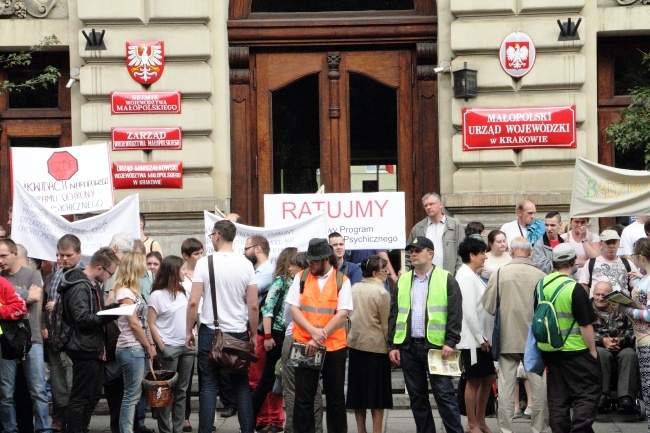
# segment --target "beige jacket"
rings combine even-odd
[[[538,281],[547,275],[537,268],[530,259],[518,257],[491,275],[485,292],[482,299],[483,305],[487,312],[494,315],[496,310],[497,286],[497,274],[499,279],[500,311],[500,335],[501,353],[524,353],[528,331],[532,320],[535,288]]]
[[[376,353],[388,353],[387,335],[388,331],[388,322],[390,306],[390,296],[379,279],[371,278],[365,278],[351,288],[354,308],[350,316],[351,324],[347,342],[349,347],[357,350]]]

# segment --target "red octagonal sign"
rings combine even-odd
[[[57,180],[69,180],[78,170],[78,162],[76,158],[72,156],[68,151],[54,153],[47,161],[48,173],[53,176]]]

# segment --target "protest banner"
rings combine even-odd
[[[52,261],[56,261],[56,243],[64,234],[75,234],[81,241],[82,255],[86,263],[95,251],[104,246],[108,246],[113,235],[120,233],[130,234],[135,238],[139,238],[139,199],[137,194],[129,196],[120,202],[108,212],[79,221],[71,222],[53,212],[47,207],[25,191],[21,184],[16,183],[14,190],[12,229],[12,240],[26,247],[30,257]]]
[[[377,193],[342,193],[320,194],[266,194],[264,202],[265,226],[278,226],[309,217],[319,212],[326,212],[328,225],[328,233],[339,232],[346,240],[346,249],[403,249],[406,243],[405,230],[405,197],[403,192],[379,192]]]
[[[645,170],[628,170],[615,168],[595,163],[582,158],[578,158],[575,165],[574,182],[570,210],[570,216],[575,217],[611,217],[629,215],[647,215],[650,210],[650,172]]]
[[[48,148],[16,147],[11,149],[13,184],[20,183],[26,193],[57,215],[77,214],[109,209],[113,207],[114,202],[108,143],[61,148]]]
[[[235,253],[244,254],[244,247],[247,238],[256,235],[264,236],[269,241],[270,249],[269,260],[274,264],[281,251],[287,247],[296,247],[300,251],[306,251],[308,246],[309,240],[316,237],[321,238],[327,237],[327,224],[326,215],[321,212],[299,221],[294,221],[288,224],[274,226],[272,227],[257,227],[234,223],[237,229],[237,234],[233,243],[233,249]],[[223,218],[204,210],[205,246],[205,254],[208,255],[214,253],[214,251],[210,234],[215,223]]]

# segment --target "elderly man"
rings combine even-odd
[[[555,247],[561,243],[565,242],[559,235],[559,230],[561,226],[561,217],[558,211],[550,211],[545,218],[545,232],[542,238],[538,239],[534,244],[533,249],[533,254],[532,259],[535,266],[546,274],[553,272],[552,259],[552,252]]]
[[[532,320],[531,300],[537,282],[545,277],[545,273],[535,267],[531,260],[532,248],[530,242],[524,237],[519,236],[513,239],[510,246],[512,261],[492,275],[482,299],[483,305],[487,312],[493,315],[499,304],[501,326],[498,386],[499,392],[499,408],[498,421],[502,433],[510,433],[514,431],[513,423],[514,385],[517,378],[517,370],[519,363],[523,361],[528,330]],[[528,379],[531,385],[532,403],[531,426],[533,433],[549,432],[545,379],[535,374],[529,374]]]
[[[503,224],[500,230],[506,234],[508,246],[516,236],[526,237],[533,245],[544,234],[544,223],[540,220],[535,220],[536,210],[535,204],[530,199],[525,199],[520,202],[516,208],[517,219],[513,221]]]
[[[441,196],[435,193],[427,193],[422,198],[422,203],[427,216],[413,227],[407,240],[407,244],[411,244],[418,236],[424,236],[431,240],[435,249],[435,254],[432,260],[432,264],[449,272],[453,275],[462,264],[458,251],[458,246],[465,236],[462,225],[457,219],[447,216],[443,212],[443,204]],[[406,270],[411,269],[411,260],[409,250],[406,253]]]
[[[610,391],[612,372],[617,371],[617,388],[618,410],[625,413],[635,411],[635,399],[637,395],[638,374],[638,358],[634,349],[635,338],[632,326],[626,315],[615,308],[603,297],[612,292],[612,285],[604,280],[595,284],[592,303],[597,319],[593,324],[597,351],[602,369],[602,394],[598,403],[598,409],[600,413],[606,413],[611,409],[610,398]]]

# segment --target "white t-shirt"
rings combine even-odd
[[[351,285],[349,279],[345,279],[341,288],[338,294],[337,310],[344,310],[353,311],[353,304],[351,290]],[[294,280],[287,294],[286,303],[300,307],[300,285],[301,273],[298,273],[294,278]],[[335,268],[331,268],[325,275],[317,277],[319,288],[322,291],[328,278],[332,275],[332,270]],[[308,268],[303,272],[309,272]]]
[[[527,227],[519,225],[518,219],[510,222],[503,224],[500,230],[505,233],[506,237],[507,247],[507,251],[511,251],[510,250],[511,243],[514,238],[522,236],[527,238]]]
[[[430,219],[427,220],[426,237],[430,239],[434,246],[434,256],[432,260],[432,264],[442,268],[443,266],[444,251],[443,244],[443,236],[446,229],[446,218],[447,218],[444,214],[443,218],[437,223],[432,222]]]
[[[621,237],[619,249],[617,254],[620,256],[629,255],[633,254],[634,245],[638,239],[642,238],[646,236],[643,224],[636,221],[624,228]]]
[[[188,300],[188,296],[180,291],[174,300],[170,291],[166,290],[157,290],[152,292],[149,298],[149,308],[153,308],[157,315],[155,324],[159,334],[165,346],[179,347],[185,345],[185,338],[186,316]]]
[[[213,255],[217,302],[217,309],[220,327],[225,332],[239,333],[247,331],[248,311],[246,300],[246,288],[250,285],[257,285],[253,265],[244,255],[231,252],[215,252]],[[207,257],[202,257],[197,263],[194,273],[193,283],[203,283],[203,304],[200,311],[200,322],[214,329],[214,319]]]
[[[570,243],[574,247],[576,254],[576,258],[582,260],[589,260],[585,251],[583,243],[579,240],[575,240],[570,231],[566,233],[561,235],[561,238]],[[586,239],[588,243],[600,242],[600,236],[594,233],[587,232],[587,237]],[[574,275],[575,278],[579,280],[582,274],[583,266],[579,266],[578,269]]]
[[[612,261],[606,260],[602,255],[596,258],[592,275],[592,282],[590,288],[590,297],[593,297],[593,289],[598,282],[602,281],[606,281],[610,283],[614,291],[619,291],[623,290],[626,294],[630,295],[629,284],[629,280],[626,268],[622,261],[619,257]],[[589,280],[588,261],[584,267],[579,280],[580,284],[588,284]],[[637,268],[632,261],[629,261],[631,271],[636,271]]]
[[[119,316],[117,322],[120,333],[117,342],[116,347],[122,348],[136,346],[141,346],[141,344],[136,338],[128,321],[128,316]],[[123,287],[116,292],[116,301],[118,304],[122,300],[127,298],[133,300],[136,305],[136,309],[135,313],[140,320],[141,325],[143,325],[146,318],[146,303],[142,297],[137,297],[133,291],[127,288]]]

